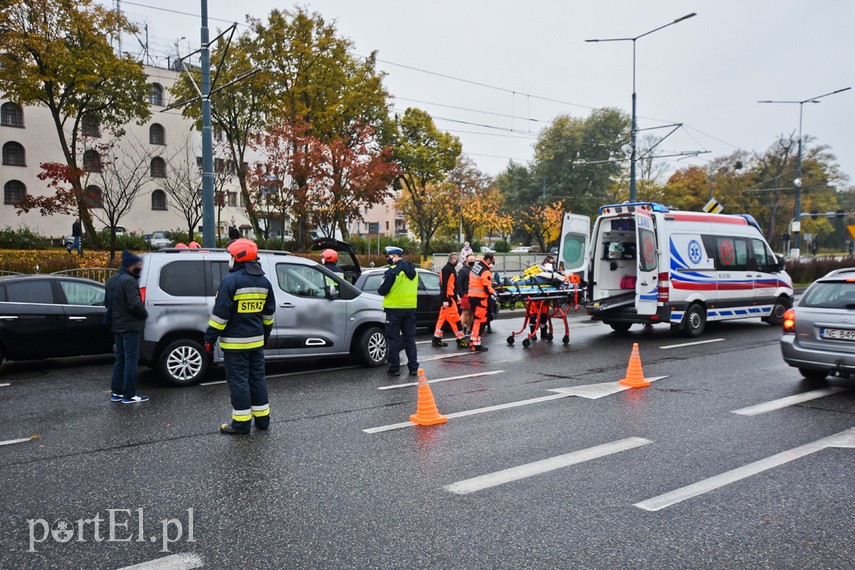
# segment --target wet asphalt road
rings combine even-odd
[[[619,335],[602,324],[574,320],[569,346],[539,342],[528,349],[504,341],[518,320],[499,320],[485,340],[490,353],[431,360],[457,351],[418,345],[428,380],[465,376],[431,385],[441,413],[454,413],[555,395],[549,390],[615,382],[624,376],[632,343],[638,341],[646,377],[666,376],[647,388],[628,390],[597,398],[565,397],[452,418],[444,425],[367,433],[363,430],[406,421],[415,408],[416,388],[377,389],[409,378],[387,379],[384,370],[362,369],[342,360],[269,365],[273,429],[244,438],[224,437],[215,430],[230,411],[225,384],[176,389],[163,385],[151,370],[141,369],[140,390],[152,396],[149,403],[130,406],[108,402],[110,358],[3,364],[0,374],[0,416],[0,441],[40,437],[0,447],[0,565],[4,568],[118,568],[172,556],[173,567],[260,568],[849,568],[855,566],[852,543],[855,448],[829,446],[652,512],[633,505],[855,427],[855,381],[835,380],[819,385],[807,383],[781,360],[776,329],[755,321],[711,326],[700,340],[724,340],[665,349],[688,341],[661,327]],[[638,446],[461,495],[444,488],[456,482],[632,438]],[[733,414],[734,410],[825,387],[843,388],[831,395],[754,415]],[[129,541],[108,540],[108,509],[117,509],[115,536]],[[222,371],[214,369],[208,381],[222,380]],[[173,543],[164,545],[164,525]],[[74,534],[62,534],[64,520]]]

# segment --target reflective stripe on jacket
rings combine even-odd
[[[475,262],[470,273],[468,295],[471,297],[483,298],[495,293],[492,284],[492,273],[490,269],[482,259]]]
[[[217,293],[214,309],[209,319],[204,341],[212,343],[219,337],[222,350],[249,350],[263,347],[266,339],[270,334],[274,320],[275,310],[275,299],[272,287],[268,279],[262,274],[248,274],[245,264],[238,264],[222,280]],[[262,272],[258,266],[257,272]]]

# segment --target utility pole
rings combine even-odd
[[[215,234],[214,201],[213,146],[212,135],[212,122],[210,92],[211,81],[210,76],[210,57],[207,0],[201,0],[201,21],[200,38],[201,48],[200,52],[202,80],[201,85],[202,119],[202,173],[203,247],[212,248],[216,246]]]

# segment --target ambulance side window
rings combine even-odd
[[[740,271],[749,269],[748,258],[748,245],[746,239],[721,236],[716,236],[716,269],[723,270],[731,270]]]
[[[751,239],[752,249],[755,266],[754,269],[759,271],[768,272],[772,271],[772,257],[766,245],[763,241],[756,239]]]

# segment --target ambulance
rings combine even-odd
[[[792,306],[793,287],[791,278],[784,269],[784,260],[773,254],[756,221],[749,215],[730,215],[670,210],[665,206],[651,202],[636,202],[602,206],[588,243],[576,246],[574,251],[583,246],[588,253],[586,309],[592,318],[603,321],[617,331],[625,332],[635,323],[646,324],[669,323],[672,329],[690,337],[702,335],[706,322],[750,318],[759,318],[772,325],[781,325],[785,311]],[[579,240],[566,218],[560,242]],[[559,263],[564,261],[559,250]]]

